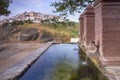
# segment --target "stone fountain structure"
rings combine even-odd
[[[95,0],[94,4],[92,5],[88,5],[87,7],[81,15],[80,14],[79,21],[79,28],[80,46],[84,48],[85,51],[91,60],[98,66],[103,66],[106,71],[112,74],[110,80],[119,80],[120,78],[120,74],[116,74],[116,73],[120,72],[120,0]],[[117,75],[117,77],[115,76]]]
[[[109,65],[120,65],[120,33],[120,0],[96,0],[94,4],[92,5],[87,6],[87,7],[84,12],[80,15],[79,19],[80,25],[79,29],[80,44],[85,47],[85,49],[89,51],[91,47],[89,46],[92,45],[93,47],[93,43],[95,47],[94,50],[98,50],[100,54],[99,58],[101,62],[104,66]]]

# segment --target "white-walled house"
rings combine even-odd
[[[30,20],[34,23],[42,23],[40,22],[44,21],[44,23],[53,23],[57,21],[58,22],[64,22],[65,20],[65,18],[58,16],[46,14],[43,14],[39,12],[35,12],[31,11],[32,12],[26,12],[25,10],[25,12],[21,14],[17,14],[16,16],[2,20],[2,22],[0,24],[7,23],[5,22],[10,22],[10,23],[14,21],[21,21]],[[54,19],[55,19],[55,20],[54,21]]]

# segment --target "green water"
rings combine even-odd
[[[88,57],[87,62],[87,64],[85,65],[81,63],[84,62],[86,59],[86,55],[82,49],[81,48],[79,53],[80,53],[79,57],[80,55],[81,64],[79,65],[79,69],[78,74],[81,74],[79,76],[79,80],[108,80],[108,78],[104,76],[94,64]]]
[[[24,75],[18,80],[108,80],[97,68],[90,60],[89,57],[86,63],[85,60],[86,62],[86,55],[80,48],[79,50],[78,44],[53,44],[37,61],[32,65],[30,69],[24,73]]]

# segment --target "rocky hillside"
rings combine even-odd
[[[78,32],[77,25],[75,24],[69,25],[65,23],[63,24],[64,23],[44,24],[30,24],[26,23],[26,24],[15,26],[6,26],[2,27],[1,25],[0,30],[0,41],[5,41],[20,42],[31,41],[35,41],[46,42],[51,41],[55,40],[53,41],[64,42],[69,42],[69,41],[71,37],[77,37],[77,30]]]

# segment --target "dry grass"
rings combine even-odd
[[[36,28],[40,31],[38,32],[43,32],[50,33],[55,41],[62,42],[69,42],[71,37],[77,37],[78,28],[76,27],[67,27],[63,25],[59,24],[43,24],[45,25],[37,24],[31,24],[25,23],[24,25],[20,26],[21,29],[28,28]]]

